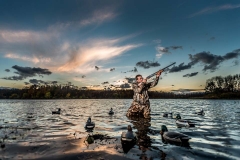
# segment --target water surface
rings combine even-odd
[[[5,141],[6,145],[11,144],[23,145],[25,142],[29,145],[33,144],[39,146],[49,143],[56,139],[69,137],[69,135],[76,136],[81,139],[87,135],[84,128],[85,123],[89,115],[96,124],[94,132],[105,134],[111,137],[120,138],[121,133],[126,130],[128,124],[133,125],[133,131],[136,132],[141,140],[137,145],[124,156],[129,158],[136,159],[143,155],[155,157],[156,160],[164,157],[167,159],[239,159],[240,155],[240,100],[191,100],[167,99],[151,100],[151,119],[128,119],[125,115],[127,110],[131,104],[131,100],[127,99],[116,100],[108,99],[92,100],[88,99],[80,100],[0,100],[0,126],[3,126],[0,130],[0,136],[10,135]],[[169,131],[175,131],[183,133],[191,137],[190,143],[190,147],[184,147],[168,144],[164,144],[159,133],[162,124],[167,126]],[[162,117],[164,112],[169,112],[180,113],[183,119],[188,119],[195,122],[196,126],[192,128],[178,128],[174,119]],[[61,115],[52,115],[51,111],[61,107],[63,111]],[[195,111],[202,108],[206,111],[204,116],[194,114]],[[112,116],[107,115],[111,107],[116,113]],[[9,158],[7,154],[1,151],[4,155],[0,158]]]

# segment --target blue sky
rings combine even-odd
[[[204,88],[206,80],[214,76],[224,76],[232,74],[239,74],[240,38],[240,2],[236,0],[227,1],[217,0],[208,1],[204,0],[199,1],[193,0],[161,0],[148,2],[144,1],[76,1],[67,0],[33,1],[29,0],[15,1],[6,1],[0,0],[0,7],[0,83],[0,87],[12,87],[19,88],[36,83],[40,83],[56,81],[61,85],[70,82],[78,87],[103,88],[102,82],[109,82],[104,86],[113,85],[121,85],[129,82],[126,78],[133,78],[137,74],[141,74],[145,77],[172,62],[176,62],[175,67],[164,73],[158,85],[154,90],[162,90],[166,91],[184,89],[191,89],[195,90]],[[133,72],[135,66],[138,72]],[[147,64],[151,66],[143,68]],[[99,67],[98,71],[95,66]]]

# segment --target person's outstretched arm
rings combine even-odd
[[[154,81],[148,84],[149,89],[150,88],[154,87],[158,84],[159,78],[161,74],[163,71],[164,70],[160,70],[160,71],[156,73],[156,77]]]
[[[148,84],[149,86],[149,88],[155,87],[158,83],[159,79],[159,77],[156,77],[154,81]]]

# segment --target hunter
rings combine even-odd
[[[129,109],[128,110],[126,115],[129,116],[133,116],[141,114],[146,118],[149,117],[151,111],[150,106],[149,98],[148,93],[148,89],[153,87],[157,85],[159,80],[159,78],[163,70],[161,70],[156,73],[156,77],[154,81],[149,83],[147,83],[147,79],[143,79],[142,75],[136,75],[135,80],[136,78],[136,82],[133,83],[132,86],[134,92],[133,101]]]

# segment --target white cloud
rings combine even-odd
[[[114,58],[128,51],[137,47],[141,46],[141,44],[135,44],[121,45],[123,46],[118,45],[118,43],[123,40],[120,38],[118,39],[104,39],[90,40],[88,43],[84,44],[79,44],[79,45],[78,49],[71,51],[69,55],[68,59],[63,65],[58,68],[58,71],[67,71],[67,72],[71,71],[75,71],[80,73],[84,73],[91,72],[95,70],[94,66],[97,65],[97,62],[102,61],[106,61],[110,59]],[[109,69],[101,69],[100,67],[99,71],[104,71],[109,72]]]
[[[116,15],[115,13],[111,11],[97,10],[99,11],[95,11],[91,17],[80,21],[79,23],[80,27],[87,26],[87,25],[103,23],[105,21],[107,21],[113,19],[115,16],[116,18],[117,13]]]
[[[4,53],[5,57],[8,58],[31,62],[41,67],[47,67],[53,71],[60,72],[72,72],[87,73],[91,72],[96,71],[94,67],[96,64],[98,67],[98,62],[103,61],[108,61],[119,56],[128,51],[137,47],[141,46],[141,44],[133,44],[119,45],[119,43],[124,41],[137,35],[135,34],[118,38],[109,39],[105,38],[99,39],[92,39],[85,42],[81,43],[66,41],[60,41],[53,36],[57,35],[61,38],[60,34],[45,32],[47,33],[37,32],[33,33],[29,31],[16,31],[0,32],[0,33],[5,33],[1,40],[5,42],[0,49],[1,52]],[[97,72],[109,72],[110,68],[101,67],[101,69]],[[21,39],[25,39],[22,42]],[[36,37],[32,39],[35,35]],[[14,45],[11,44],[14,43]]]
[[[220,11],[233,9],[240,8],[240,4],[235,5],[227,4],[225,5],[214,7],[207,7],[198,12],[195,13],[190,15],[189,18],[190,18],[201,15],[205,14],[209,14],[211,13]]]
[[[29,57],[16,54],[12,53],[9,53],[4,56],[7,58],[16,59],[20,60],[27,61],[34,63],[47,63],[51,62],[51,58],[43,58],[45,57],[39,58],[33,55],[32,57]]]
[[[46,41],[53,38],[53,37],[57,37],[59,36],[55,33],[41,32],[32,31],[22,30],[16,30],[18,31],[12,30],[0,30],[0,42],[4,43],[23,43],[28,42],[32,43],[42,41]]]
[[[155,48],[157,52],[156,57],[157,59],[161,58],[163,54],[165,54],[170,53],[167,48],[163,47],[159,45],[155,47]]]
[[[90,26],[91,25],[95,25],[96,27],[101,24],[107,21],[109,21],[115,18],[118,15],[115,11],[114,13],[114,9],[102,9],[94,11],[89,15],[83,16],[85,17],[76,21],[71,21],[63,23],[57,23],[48,27],[49,30],[54,31],[56,30],[61,31],[71,28],[75,28],[80,29],[84,27]]]

